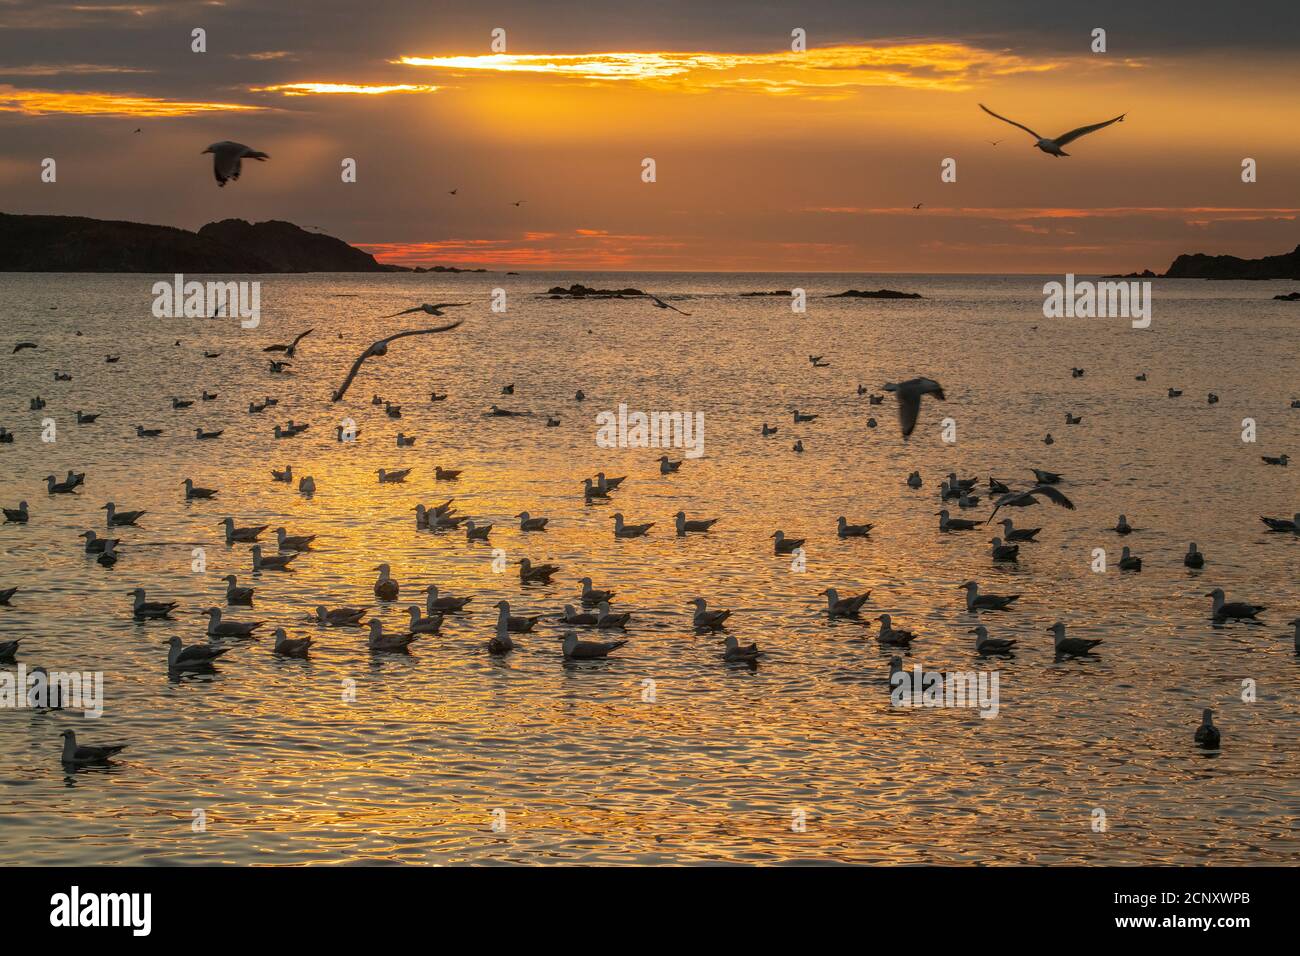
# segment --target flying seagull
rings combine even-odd
[[[264,352],[283,352],[290,358],[294,357],[295,350],[300,341],[315,330],[310,328],[295,337],[290,344],[286,345],[282,344],[275,344],[268,346],[263,349]]]
[[[389,343],[401,338],[417,335],[439,333],[451,330],[463,323],[458,321],[447,325],[434,328],[410,330],[398,333],[375,342],[371,345],[357,358],[341,386],[334,393],[332,401],[337,402],[342,399],[366,359],[372,356],[381,356],[386,355]]]
[[[462,307],[468,305],[468,303],[448,303],[430,304],[426,303],[418,306],[389,315],[380,318],[388,318],[411,314],[418,312],[423,312],[436,317],[443,317],[442,309],[450,307]]]
[[[1059,157],[1071,155],[1063,151],[1063,147],[1083,136],[1101,129],[1112,124],[1123,120],[1126,114],[1122,114],[1107,121],[1077,128],[1052,139],[1041,136],[1030,128],[1000,115],[987,108],[984,104],[979,104],[984,111],[998,119],[1017,127],[1029,133],[1038,141],[1034,145],[1047,154]]]
[[[901,383],[888,383],[883,386],[884,390],[896,393],[900,425],[903,438],[907,439],[914,430],[919,414],[922,395],[933,395],[940,400],[946,400],[941,385],[936,381],[924,377],[912,379]]]
[[[222,141],[210,145],[200,155],[210,153],[214,155],[214,175],[220,188],[224,186],[228,180],[238,180],[241,172],[241,159],[246,158],[264,161],[270,158],[268,154],[239,143],[228,141]]]
[[[1039,485],[1021,492],[1010,492],[997,499],[994,510],[985,523],[990,522],[1001,507],[1022,507],[1037,504],[1037,497],[1041,495],[1053,503],[1070,510],[1074,510],[1075,506],[1062,492],[1049,485]]]
[[[658,297],[652,294],[647,294],[648,296],[658,308],[665,309],[670,309],[683,315],[689,316],[692,314],[683,311],[665,302]]]

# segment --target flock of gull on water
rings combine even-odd
[[[954,517],[947,504],[964,511],[979,506],[978,479],[948,474],[939,487],[938,534],[978,533],[1002,511],[1001,534],[987,540],[993,563],[1016,562],[1022,546],[1032,548],[1043,528],[1017,527],[1003,509],[1031,507],[1043,502],[1074,511],[1064,475],[1033,468],[1034,481],[1018,489],[989,475],[986,483],[993,510],[987,519]],[[420,638],[439,635],[445,616],[463,614],[473,597],[447,594],[432,583],[425,588],[424,608],[412,603],[406,633],[386,633],[381,620],[365,617],[374,605],[317,606],[312,617],[319,627],[365,629],[371,653],[404,653]],[[609,640],[579,638],[577,629],[622,636],[634,613],[613,610],[614,592],[594,587],[591,577],[581,577],[573,600],[556,619],[563,624],[562,653],[565,661],[598,661],[627,644],[625,636]],[[196,612],[207,617],[207,641],[186,645],[177,635],[170,638],[166,664],[172,673],[212,672],[215,662],[263,627],[264,621],[232,619],[219,606]],[[317,535],[289,533],[283,526],[271,530],[276,542],[261,543],[269,525],[241,525],[229,515],[216,522],[227,546],[250,545],[248,569],[253,573],[292,571],[294,563],[310,553]],[[924,397],[946,400],[940,383],[924,377],[884,385],[881,394],[857,387],[873,407],[894,393],[903,440],[915,430]],[[85,553],[107,568],[119,561],[117,533],[135,531],[146,511],[121,509],[112,501],[103,504],[106,532],[83,531]],[[415,505],[415,528],[439,533],[463,532],[468,541],[487,541],[494,527],[457,512],[453,497],[437,505]],[[514,635],[530,633],[544,615],[516,615],[505,600],[496,603],[497,621],[485,647],[491,655],[509,655],[516,647]],[[1222,588],[1209,591],[1209,615],[1216,627],[1232,622],[1257,624],[1265,606],[1242,600],[1228,601]],[[871,593],[845,594],[829,587],[820,593],[828,619],[861,623]],[[965,609],[972,614],[1012,611],[1020,595],[982,593],[977,581],[954,586],[965,593]],[[62,760],[67,765],[103,764],[126,747],[78,745],[73,730],[64,730]],[[391,342],[409,336],[450,331],[460,322],[434,328],[407,330],[373,343],[358,358],[332,399],[340,401],[368,358],[384,356]],[[131,589],[130,617],[139,622],[169,618],[179,607],[175,601],[150,600],[144,587]],[[1102,641],[1067,636],[1064,622],[1049,627],[1057,660],[1091,656]],[[709,607],[704,597],[691,599],[693,628],[701,635],[725,631],[732,611]],[[628,476],[610,477],[602,473],[583,479],[581,496],[587,502],[611,500]],[[905,651],[918,637],[880,613],[875,639],[883,647]],[[1013,657],[1017,641],[993,637],[982,623],[972,629],[978,656]],[[562,568],[523,557],[517,562],[520,584],[549,586]],[[755,668],[763,654],[756,644],[741,645],[734,635],[723,635],[722,660]],[[273,653],[284,656],[307,658],[315,637],[291,637],[284,627],[275,627]],[[225,576],[225,608],[253,608],[255,591],[232,573]],[[396,602],[402,589],[387,563],[380,563],[372,589],[376,602]],[[281,373],[294,358],[310,328],[286,344],[267,345],[262,351],[285,356],[270,360],[270,372]],[[70,471],[62,478],[45,477],[47,495],[75,495],[85,482],[87,474]],[[690,518],[680,510],[673,519],[676,536],[708,534],[719,518]],[[316,490],[313,478],[286,467],[269,469],[268,481],[293,484],[305,495]],[[613,515],[613,536],[624,539],[646,536],[656,523],[632,523],[620,512]],[[1218,749],[1221,736],[1207,708],[1193,740],[1206,749]],[[775,556],[797,554],[806,541],[777,529],[771,536]],[[1300,535],[1299,512],[1290,518],[1261,517],[1270,534]],[[874,525],[838,517],[838,538],[867,538]],[[544,533],[551,518],[523,511],[515,515],[522,533]],[[3,509],[5,524],[22,524],[39,519],[24,501]],[[211,501],[219,489],[200,487],[187,477],[180,481],[186,501]],[[292,421],[273,426],[274,440],[292,439],[310,426]],[[463,303],[424,304],[395,314],[423,313],[436,316]],[[1123,572],[1141,572],[1143,561],[1125,546],[1118,567]],[[1204,569],[1208,558],[1192,542],[1183,560],[1187,568]],[[0,663],[15,663],[21,640],[0,641]],[[403,483],[413,469],[377,470],[379,483]],[[673,475],[684,463],[662,455],[657,462],[659,476]],[[272,396],[249,402],[248,414],[261,414],[278,403]],[[532,413],[492,405],[486,414],[493,417],[521,417]],[[461,472],[436,466],[435,481],[456,482]],[[401,419],[401,407],[374,395],[390,419]],[[164,429],[134,426],[139,440],[157,439]],[[76,410],[77,425],[93,426],[101,414]],[[224,431],[195,428],[195,440],[218,440]],[[908,488],[921,490],[923,477],[915,470],[904,479]],[[20,588],[0,589],[0,605],[10,605]],[[1121,514],[1113,531],[1126,536],[1135,530]],[[819,416],[794,410],[795,424],[813,422]],[[191,407],[194,401],[175,397],[169,403],[174,411]],[[1264,457],[1265,465],[1287,467],[1288,456]],[[417,438],[398,432],[396,446],[409,448]],[[39,351],[38,343],[21,341],[12,352]],[[1300,654],[1300,618],[1292,619],[1295,647]],[[339,425],[334,436],[342,442],[357,438]],[[763,422],[759,435],[776,436],[779,427]],[[890,677],[902,668],[901,656],[890,659]],[[808,356],[814,368],[828,367],[824,356]],[[13,443],[14,434],[0,427],[0,443]],[[31,410],[44,409],[44,398],[31,399]],[[55,371],[55,381],[71,381],[69,372]],[[217,394],[204,389],[199,401],[213,401]],[[448,397],[435,391],[429,398],[435,403]],[[1078,424],[1082,418],[1067,414],[1067,424]],[[514,395],[514,385],[506,385],[501,394]],[[116,364],[121,355],[109,355],[104,360]]]

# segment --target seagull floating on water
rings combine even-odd
[[[966,591],[966,607],[967,611],[995,610],[1000,611],[1009,609],[1011,604],[1019,599],[1020,594],[1006,595],[998,595],[994,594],[980,595],[978,582],[969,581],[958,587]]]
[[[1213,600],[1212,617],[1220,621],[1228,619],[1245,620],[1254,620],[1260,612],[1267,610],[1266,606],[1255,605],[1244,602],[1225,602],[1225,593],[1222,588],[1217,588],[1207,594]]]
[[[835,588],[828,588],[817,595],[827,597],[827,610],[828,618],[832,620],[838,617],[857,618],[861,609],[870,597],[870,590],[858,595],[849,595],[841,598]]]
[[[613,651],[627,644],[627,640],[621,640],[610,642],[580,641],[575,631],[567,631],[563,639],[563,653],[566,659],[574,660],[595,659],[605,658]]]
[[[1203,711],[1202,723],[1195,732],[1194,741],[1203,748],[1216,750],[1220,748],[1221,735],[1219,729],[1213,724],[1213,710],[1206,707]]]
[[[1058,622],[1046,630],[1054,635],[1054,645],[1057,656],[1078,656],[1089,655],[1094,648],[1104,642],[1100,639],[1090,639],[1070,638],[1066,636],[1065,624]]]
[[[722,627],[725,621],[731,614],[731,610],[717,610],[711,611],[707,609],[707,603],[704,598],[698,597],[689,602],[687,606],[694,606],[693,624],[696,629],[716,630]]]
[[[978,625],[970,631],[976,634],[976,652],[981,655],[1011,655],[1014,647],[1019,642],[1014,639],[999,639],[989,637],[987,629],[984,625]]]
[[[264,624],[264,621],[248,622],[243,622],[224,620],[221,610],[215,606],[198,613],[208,616],[209,620],[207,634],[211,637],[247,637]]]
[[[123,744],[98,746],[86,745],[78,745],[76,739],[74,731],[67,729],[61,732],[63,743],[61,758],[63,764],[73,766],[108,763],[111,758],[125,749],[129,745]]]
[[[229,647],[215,647],[210,644],[197,644],[183,647],[181,637],[173,636],[169,639],[168,666],[170,670],[203,670],[210,669],[213,661],[233,649]]]

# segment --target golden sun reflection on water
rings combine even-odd
[[[1294,856],[1296,661],[1278,623],[1296,603],[1297,540],[1264,534],[1256,515],[1293,512],[1295,488],[1283,469],[1257,468],[1259,452],[1294,446],[1300,427],[1285,390],[1296,378],[1293,319],[1246,284],[1162,284],[1151,336],[1099,321],[1073,323],[1067,337],[1041,317],[1041,280],[893,276],[884,282],[926,294],[921,302],[847,302],[818,296],[862,284],[861,277],[608,275],[600,283],[681,295],[689,320],[632,301],[559,302],[535,293],[590,276],[264,277],[262,328],[148,318],[150,277],[13,277],[0,290],[13,337],[40,339],[40,354],[7,357],[0,399],[19,438],[0,458],[6,507],[28,498],[33,521],[0,529],[0,586],[23,586],[0,624],[26,664],[105,671],[105,717],[18,711],[0,713],[10,745],[0,757],[6,861],[33,862],[29,833],[59,833],[40,862],[481,862],[1264,863]],[[1041,507],[1014,513],[1016,524],[1045,528],[1016,568],[991,565],[985,532],[938,536],[936,482],[949,471],[1022,482],[1029,464],[1063,471],[1078,512]],[[944,670],[999,669],[1000,714],[890,708],[885,653],[859,624],[825,621],[818,590],[873,591],[868,609],[920,634],[906,663]],[[314,605],[373,604],[374,567],[384,561],[402,585],[398,600],[373,611],[396,633],[428,583],[474,601],[405,656],[368,653],[361,629],[318,629],[306,619]],[[623,402],[643,410],[705,411],[705,455],[662,479],[655,449],[597,448],[594,416]],[[220,603],[224,573],[256,588],[255,608],[229,612],[268,625],[221,660],[215,675],[167,680],[164,640],[202,640],[200,609]],[[606,662],[564,665],[554,620],[585,574],[634,614],[627,645]],[[358,350],[402,321],[367,318],[423,301],[475,301],[456,333],[400,342],[365,366],[344,403],[326,401]],[[914,371],[935,375],[949,391],[907,446],[899,441],[890,404],[874,407],[854,393]],[[221,544],[219,519],[320,535],[290,574],[252,574],[248,546]],[[1022,642],[1014,661],[980,662],[956,584],[1024,595],[1014,613],[983,616],[993,634]],[[75,535],[104,523],[99,504],[148,510],[111,572],[85,560]],[[686,601],[698,595],[733,612],[729,631],[767,653],[757,670],[722,663],[720,639],[692,633]],[[495,524],[489,544],[415,530],[413,506],[451,498],[461,512]],[[65,775],[57,764],[57,733],[70,725],[88,742],[129,741],[116,768]],[[1265,627],[1211,628],[1204,593],[1215,585],[1278,609]],[[1121,509],[1141,530],[1126,540],[1147,562],[1140,576],[1088,572],[1091,548],[1118,546],[1108,529]],[[484,652],[500,598],[517,614],[547,615],[505,660]],[[1105,642],[1094,660],[1054,662],[1046,629],[1055,619]],[[183,605],[171,622],[132,623],[126,591],[137,585]],[[1210,757],[1190,745],[1200,707],[1215,705],[1230,746]],[[312,326],[288,376],[270,375],[261,348]],[[271,627],[316,638],[310,661],[276,660],[269,651]],[[792,317],[784,300],[738,298],[736,292],[804,285],[812,295],[809,315]],[[599,471],[629,477],[610,504],[583,503],[580,480]],[[806,572],[770,552],[775,528],[809,539]],[[37,479],[72,468],[89,472],[81,495],[47,497]],[[551,587],[519,585],[516,562],[524,556],[562,566]],[[672,514],[722,518],[709,536],[674,537]],[[615,540],[613,512],[657,524],[645,539]],[[319,484],[311,498],[269,479],[285,463]],[[837,540],[837,515],[878,525],[867,540]],[[1241,447],[1236,423],[1253,414],[1269,447]],[[184,476],[221,491],[214,502],[181,502]],[[217,390],[218,400],[172,412],[168,396]],[[1205,572],[1187,572],[1180,557],[1193,538],[1209,556]],[[312,425],[299,439],[274,441],[270,429],[292,418]],[[513,514],[551,516],[545,534],[521,534]],[[483,305],[495,284],[508,288],[510,312],[496,316]],[[362,430],[355,445],[335,442],[332,430],[348,414]],[[530,419],[484,419],[491,402],[535,412]],[[960,440],[946,447],[934,433],[943,414],[956,417]],[[377,468],[414,468],[405,485],[378,485]],[[43,413],[60,422],[53,446],[35,440]],[[397,422],[369,402],[375,393],[404,406]],[[132,437],[135,422],[167,429],[153,444]],[[104,413],[95,427],[66,421],[77,407]],[[1240,681],[1259,677],[1259,702],[1241,702]],[[434,465],[465,469],[459,482],[434,482]],[[228,429],[217,442],[192,441],[197,426]],[[282,402],[259,416],[245,406],[267,394]],[[51,386],[50,363],[74,372],[73,382]],[[207,572],[191,573],[192,548],[205,548]],[[927,484],[914,493],[902,481],[916,467]],[[195,807],[208,813],[206,833],[190,828]],[[420,436],[413,449],[394,446],[397,431]],[[50,401],[45,413],[24,411],[36,393]],[[1104,834],[1090,828],[1094,808],[1108,816]],[[811,370],[808,355],[826,353],[831,368]],[[501,575],[491,569],[497,547],[511,564]],[[791,831],[793,811],[805,811],[807,832]],[[490,829],[496,808],[506,811],[506,832]],[[758,437],[764,419],[780,426],[775,439]],[[795,427],[794,407],[822,416]]]

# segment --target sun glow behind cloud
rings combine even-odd
[[[425,93],[438,91],[439,87],[434,85],[397,84],[391,85],[374,85],[316,82],[299,82],[251,88],[251,92],[277,92],[287,96],[300,96],[314,94],[340,94],[381,95],[391,93]]]
[[[773,94],[848,95],[863,87],[900,87],[957,92],[971,89],[977,80],[1056,70],[1067,61],[1060,59],[1031,59],[1003,51],[986,50],[960,43],[934,42],[878,45],[847,45],[810,49],[804,52],[729,53],[709,52],[603,52],[568,54],[494,54],[475,56],[403,56],[392,62],[407,66],[445,70],[454,73],[540,74],[586,83],[631,82],[696,91],[731,89]]]

